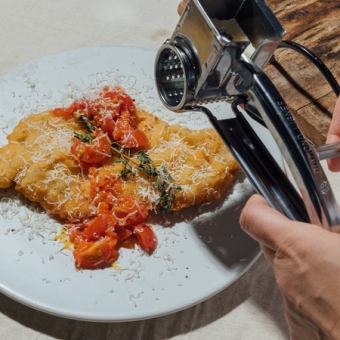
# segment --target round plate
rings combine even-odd
[[[128,321],[154,317],[177,311],[193,305],[217,293],[239,278],[254,261],[259,253],[258,245],[240,230],[238,220],[241,208],[252,191],[247,180],[240,178],[222,200],[211,205],[192,208],[181,213],[171,214],[153,220],[160,247],[150,257],[137,250],[123,250],[116,267],[92,271],[76,271],[71,252],[62,249],[62,245],[54,239],[61,225],[35,205],[23,199],[11,189],[0,192],[0,291],[12,298],[31,307],[60,316],[77,319],[97,321]],[[177,114],[166,110],[162,107],[155,90],[153,76],[153,65],[156,51],[137,48],[111,47],[74,50],[46,57],[18,68],[0,78],[0,144],[5,144],[7,135],[24,115],[67,104],[76,98],[96,93],[106,84],[123,86],[140,106],[172,123],[180,123],[196,129],[209,126],[207,119],[200,113],[189,113]],[[279,153],[268,132],[252,123],[273,154],[279,159]],[[230,115],[230,109],[225,105],[212,108],[219,117]]]

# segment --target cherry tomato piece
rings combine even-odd
[[[124,93],[120,92],[120,90],[118,89],[112,89],[111,91],[109,90],[105,92],[106,91],[103,91],[102,96],[103,98],[110,99],[114,102],[119,103],[119,108],[120,112],[126,111],[135,112],[135,105],[131,97]]]
[[[125,135],[132,132],[133,131],[133,127],[130,124],[129,118],[127,117],[121,117],[119,118],[118,118],[115,124],[115,125],[112,136],[114,141],[119,141],[123,139]]]
[[[93,269],[106,267],[116,260],[118,257],[118,251],[115,247],[118,241],[110,238],[105,238],[95,242],[90,242],[84,241],[79,243],[76,249],[73,253],[75,259],[75,263],[77,268],[89,269]]]
[[[117,229],[116,231],[118,240],[120,243],[124,241],[129,238],[132,234],[132,231],[123,227],[124,228]]]
[[[111,143],[107,135],[104,134],[97,137],[90,143],[85,143],[76,138],[74,138],[73,144],[71,148],[71,153],[76,157],[79,162],[84,163],[88,167],[92,165],[98,166],[105,163],[111,156]]]
[[[69,107],[63,108],[57,108],[53,110],[52,111],[52,112],[55,116],[64,118],[65,119],[71,119],[73,116],[74,112],[78,111],[79,110],[83,110],[86,108],[86,104],[85,102],[81,102],[75,101]]]
[[[138,129],[136,129],[124,135],[121,141],[121,145],[125,148],[127,148],[146,149],[149,145],[149,141],[147,137],[144,132]]]
[[[137,241],[142,250],[143,250],[149,254],[149,255],[153,253],[157,246],[157,239],[151,227],[146,225],[140,225],[134,228],[134,233],[137,239]]]
[[[124,195],[119,198],[115,203],[112,210],[114,214],[118,219],[117,224],[120,226],[124,226],[127,228],[133,229],[133,227],[146,221],[147,217],[148,219],[149,212],[147,208],[143,203],[139,202],[138,203],[130,196]]]
[[[115,123],[112,117],[104,117],[101,122],[100,126],[102,130],[108,134],[110,136],[112,136],[114,128]]]
[[[92,241],[97,240],[102,237],[106,235],[106,233],[107,229],[111,227],[111,228],[115,226],[116,222],[112,215],[108,214],[102,214],[92,219],[88,222],[84,225],[86,225],[84,230],[82,233],[83,238],[86,240]]]

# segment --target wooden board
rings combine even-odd
[[[267,73],[279,90],[293,112],[300,127],[309,139],[318,144],[324,143],[334,107],[336,98],[328,84],[324,79],[315,66],[297,52],[285,49],[279,49],[274,55],[280,67],[269,65],[265,68]],[[340,0],[267,0],[270,5],[287,32],[285,39],[294,41],[304,45],[310,49],[325,62],[339,82],[340,78]],[[301,88],[307,92],[302,94]],[[295,87],[292,82],[297,83]],[[288,73],[288,78],[284,73]]]

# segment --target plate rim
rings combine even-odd
[[[71,320],[99,323],[105,323],[109,322],[112,323],[131,322],[154,319],[177,313],[202,303],[217,295],[242,278],[255,264],[258,261],[262,254],[260,247],[258,247],[257,253],[248,265],[242,270],[241,274],[230,281],[224,286],[217,290],[196,301],[186,305],[163,312],[150,314],[144,317],[137,316],[129,318],[100,318],[102,317],[95,318],[85,314],[81,315],[59,309],[57,310],[43,304],[34,302],[32,299],[27,298],[21,294],[17,294],[1,284],[0,285],[0,292],[17,303],[21,304],[34,310],[45,313],[49,315]]]

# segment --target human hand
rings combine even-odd
[[[324,339],[324,334],[328,334],[331,339],[340,339],[340,278],[340,235],[332,233],[314,225],[291,221],[276,211],[270,208],[261,196],[253,196],[248,202],[241,215],[240,222],[244,230],[260,243],[266,258],[271,262],[275,276],[285,302],[287,320],[290,329],[291,339],[301,340]],[[327,143],[340,142],[340,96],[336,104],[333,117],[328,134]],[[340,158],[327,161],[330,171],[340,171]]]
[[[340,97],[339,97],[336,103],[336,104],[331,124],[329,130],[327,139],[327,143],[331,143],[340,142]],[[331,171],[340,171],[340,158],[336,158],[338,159],[334,159],[328,160],[328,166]]]
[[[318,327],[331,339],[340,339],[340,235],[330,232],[315,225],[292,221],[268,206],[262,197],[255,195],[247,203],[241,215],[240,222],[244,230],[252,237],[261,243],[266,258],[271,262],[277,283],[286,301],[286,314],[291,333],[292,339],[320,339]]]

